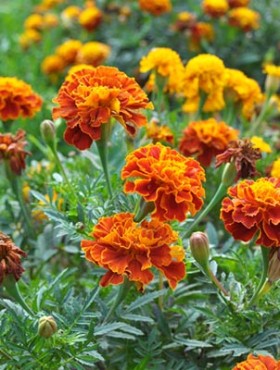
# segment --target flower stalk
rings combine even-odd
[[[104,319],[103,322],[104,323],[108,322],[114,313],[116,309],[126,297],[132,285],[130,281],[129,281],[127,277],[125,277],[124,280],[124,282],[118,287],[119,289],[114,302]]]

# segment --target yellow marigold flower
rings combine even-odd
[[[214,30],[213,26],[209,23],[203,22],[197,22],[193,24],[193,25],[190,29],[190,42],[189,47],[191,51],[199,51],[201,46],[201,41],[204,40],[211,42],[214,40]]]
[[[191,59],[186,65],[183,83],[183,89],[184,95],[187,99],[187,100],[183,107],[183,111],[190,112],[195,111],[198,109],[201,93],[206,94],[206,100],[202,110],[206,112],[213,111],[218,111],[222,109],[225,104],[223,96],[223,90],[226,80],[225,67],[223,61],[215,55],[207,54],[201,54]]]
[[[174,140],[174,136],[172,132],[168,126],[164,125],[160,125],[158,124],[158,120],[154,119],[152,119],[149,123],[146,128],[147,137],[152,139],[153,143],[160,142],[166,142],[172,144]]]
[[[58,16],[52,13],[48,13],[44,15],[43,20],[44,24],[44,28],[48,29],[49,28],[53,28],[57,26],[58,26],[59,22]]]
[[[140,64],[140,72],[144,73],[152,70],[161,76],[167,79],[165,86],[165,90],[171,93],[181,91],[181,82],[184,72],[184,68],[182,62],[178,53],[173,50],[169,48],[154,48],[145,56],[141,59]],[[149,81],[150,84],[153,81]],[[151,78],[154,79],[154,77]]]
[[[76,6],[69,6],[63,10],[61,14],[61,18],[63,23],[66,27],[70,27],[77,22],[80,14],[82,10],[80,7]]]
[[[71,81],[71,75],[75,73],[84,69],[90,69],[94,70],[96,68],[92,66],[87,64],[78,64],[73,66],[68,70],[68,71],[67,75],[65,79],[65,81]]]
[[[43,61],[41,65],[41,69],[44,74],[48,75],[57,74],[63,71],[63,70],[65,66],[65,62],[63,58],[61,56],[57,55],[49,55],[51,56],[47,56]]]
[[[238,138],[238,130],[233,129],[224,122],[218,122],[213,118],[210,119],[196,122],[191,122],[185,130],[179,145],[180,152],[186,156],[197,154],[197,160],[205,167],[210,165],[213,157],[223,152],[227,147],[230,142]]]
[[[251,9],[244,7],[239,7],[231,10],[228,14],[228,18],[229,24],[235,27],[237,27],[241,29],[245,32],[251,31],[259,28],[260,14],[257,12]]]
[[[280,156],[278,159],[273,162],[271,169],[271,176],[274,177],[279,178],[280,180]]]
[[[30,118],[34,116],[36,112],[40,111],[42,104],[42,98],[33,91],[30,85],[21,80],[14,77],[0,77],[0,118],[2,121],[13,120],[23,117],[23,118],[30,117]]]
[[[35,9],[37,11],[42,13],[47,11],[55,7],[60,4],[64,3],[66,1],[64,0],[43,0],[40,5],[36,6]]]
[[[26,18],[26,19],[24,23],[24,28],[27,29],[33,29],[39,31],[43,29],[44,25],[44,18],[42,15],[38,14],[33,14]]]
[[[202,4],[202,8],[205,14],[209,15],[216,18],[223,16],[228,11],[229,7],[227,0],[204,0]]]
[[[237,104],[241,104],[242,113],[246,119],[250,119],[255,112],[256,106],[263,101],[263,95],[260,87],[256,81],[252,79],[247,77],[244,73],[238,70],[226,68],[226,75],[225,96],[230,99],[232,99]]]
[[[177,17],[175,23],[172,27],[173,30],[178,31],[183,31],[190,28],[195,24],[196,20],[196,16],[193,14],[189,12],[185,11],[177,13]]]
[[[277,66],[272,64],[268,64],[264,66],[264,73],[268,74],[265,82],[265,87],[266,91],[271,92],[273,93],[277,91],[280,85],[280,66]]]
[[[82,45],[81,41],[77,40],[69,39],[71,40],[68,40],[56,48],[55,53],[59,56],[64,60],[66,64],[69,64],[74,63],[78,52],[82,46]]]
[[[85,9],[80,13],[78,21],[79,21],[80,25],[88,31],[90,32],[94,30],[100,23],[102,19],[102,14],[101,10],[96,7],[90,7],[86,9]]]
[[[254,136],[250,139],[252,143],[254,148],[256,148],[260,149],[261,152],[266,153],[271,153],[272,151],[272,150],[269,144],[265,142],[262,138],[257,136]]]
[[[158,16],[171,11],[172,7],[170,0],[137,0],[139,1],[139,5],[141,9],[150,13],[153,15]]]
[[[108,57],[110,55],[111,49],[109,46],[103,43],[92,41],[94,42],[89,42],[84,44],[80,49],[77,54],[76,61],[79,64],[86,64],[94,66],[97,66],[103,63]]]
[[[24,33],[19,36],[19,40],[20,46],[24,49],[28,49],[32,44],[40,42],[42,38],[41,33],[37,31],[34,29],[27,29]]]
[[[250,0],[228,0],[228,5],[229,3],[230,8],[245,7],[249,5]]]

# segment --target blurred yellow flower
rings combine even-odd
[[[164,142],[172,144],[174,140],[174,136],[172,132],[168,126],[164,125],[159,125],[159,124],[158,120],[154,119],[152,119],[148,124],[146,127],[146,131],[147,137],[153,140],[153,144],[159,142],[164,143]]]
[[[108,57],[110,55],[111,49],[109,46],[103,43],[93,41],[91,42],[85,43],[79,50],[77,54],[76,61],[79,64],[86,64],[94,66],[97,66],[103,63]]]
[[[49,29],[47,28],[52,28],[58,26],[59,22],[58,16],[52,13],[48,13],[43,16],[44,28]]]
[[[96,7],[90,7],[86,9],[85,9],[80,13],[78,21],[79,21],[80,25],[88,31],[90,32],[94,30],[100,23],[102,19],[102,14],[101,10]]]
[[[155,82],[155,73],[162,77],[166,78],[165,86],[165,90],[171,93],[181,91],[181,86],[184,70],[183,64],[180,57],[178,53],[173,50],[169,48],[154,48],[145,56],[141,59],[140,64],[140,72],[144,73],[152,70],[153,72],[149,81],[148,82],[148,89],[153,89]]]
[[[229,7],[227,0],[203,0],[202,4],[202,8],[205,14],[209,15],[209,16],[217,18],[223,16],[228,11]]]
[[[260,149],[261,152],[266,153],[271,153],[272,151],[272,150],[269,144],[265,142],[262,138],[257,136],[253,136],[250,140],[252,143],[254,148]]]
[[[280,180],[280,156],[278,159],[273,162],[271,170],[271,176],[274,177],[279,178]]]
[[[43,29],[44,23],[44,18],[42,15],[38,14],[31,14],[31,15],[27,17],[24,23],[24,28],[27,29],[33,29],[39,31]]]
[[[141,9],[150,13],[153,15],[158,16],[168,12],[171,11],[172,7],[170,0],[139,0],[139,4],[140,8]]]
[[[56,55],[60,56],[63,60],[64,60],[65,64],[69,64],[74,63],[78,52],[82,46],[82,42],[78,40],[70,39],[65,42],[57,47],[55,51]]]
[[[201,41],[204,40],[211,42],[214,40],[214,29],[211,23],[202,22],[198,22],[193,24],[193,25],[190,29],[190,42],[189,47],[191,51],[195,51],[196,52],[200,50],[201,46]]]
[[[47,56],[43,61],[41,65],[41,69],[44,74],[48,75],[57,74],[63,71],[64,67],[65,67],[65,63],[63,59],[63,58],[58,55],[49,55],[51,56]]]
[[[223,61],[215,55],[207,54],[200,54],[189,61],[186,66],[183,83],[183,92],[187,100],[182,109],[187,112],[193,112],[197,110],[199,106],[199,100],[203,92],[206,96],[206,99],[202,110],[206,112],[222,110],[225,104],[223,96],[223,90],[226,80],[225,67]]]
[[[70,27],[78,21],[79,16],[81,12],[82,11],[80,7],[76,6],[69,6],[63,10],[61,14],[62,23],[67,27]]]
[[[32,44],[37,43],[41,41],[42,37],[40,32],[34,29],[27,29],[24,33],[19,36],[19,42],[20,46],[24,49],[28,49]]]
[[[260,14],[257,12],[253,10],[246,7],[239,7],[231,10],[228,14],[228,20],[230,25],[237,27],[241,29],[245,32],[251,31],[259,28]]]
[[[245,7],[249,4],[250,0],[228,0],[228,3],[230,8]]]

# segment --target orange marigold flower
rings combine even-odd
[[[90,69],[94,70],[96,68],[92,66],[87,64],[77,64],[75,65],[74,65],[70,68],[69,69],[67,73],[67,76],[65,77],[65,81],[71,81],[71,76],[72,74],[78,72],[76,71],[80,71],[84,69]]]
[[[241,111],[243,115],[246,119],[250,119],[254,115],[257,105],[263,101],[263,95],[260,87],[258,83],[253,79],[247,77],[244,73],[240,71],[235,69],[231,69],[227,68],[226,71],[225,97],[229,99],[234,101],[237,105],[241,105]]]
[[[273,357],[269,356],[258,355],[256,356],[252,354],[249,354],[246,360],[242,362],[237,364],[232,370],[280,370],[280,361],[276,361]]]
[[[20,175],[25,168],[25,160],[26,156],[32,154],[24,149],[27,144],[25,140],[25,133],[23,130],[19,130],[15,136],[9,133],[5,134],[0,134],[0,162],[3,160],[8,161],[9,165],[11,169],[15,174]]]
[[[40,42],[42,38],[41,33],[33,29],[27,29],[26,31],[19,36],[19,42],[20,46],[24,49],[28,49],[32,44]]]
[[[145,11],[152,14],[153,15],[158,16],[171,11],[172,7],[170,0],[138,0],[140,8]]]
[[[230,8],[245,7],[249,5],[250,0],[228,0],[228,5],[229,3]]]
[[[134,215],[129,213],[123,213],[108,217],[102,217],[94,228],[92,234],[95,240],[82,240],[81,245],[87,259],[92,262],[108,270],[99,283],[102,287],[111,284],[121,284],[124,280],[125,275],[131,281],[136,283],[138,289],[143,290],[145,286],[151,282],[153,278],[153,274],[150,270],[154,267],[164,274],[168,281],[170,287],[174,289],[179,281],[185,277],[184,251],[182,247],[178,246],[171,246],[177,239],[178,235],[169,225],[156,220],[148,221],[144,221],[140,224],[135,223],[133,220]]]
[[[233,187],[229,188],[228,193],[231,198],[227,197],[223,199],[220,216],[224,223],[226,230],[237,240],[241,240],[245,242],[249,241],[255,236],[257,236],[256,244],[268,247],[280,247],[280,241],[280,179],[272,178],[260,178],[255,181],[251,180],[244,180]]]
[[[42,104],[42,98],[33,91],[30,85],[21,80],[14,77],[0,77],[0,118],[2,121],[13,120],[20,118],[33,117],[36,112],[40,111]]]
[[[204,166],[210,166],[212,158],[221,153],[225,150],[230,142],[238,138],[238,130],[233,129],[224,122],[219,122],[213,118],[210,119],[196,122],[191,122],[183,132],[183,136],[180,142],[179,147],[180,152],[186,156],[196,154],[197,156],[197,160]]]
[[[80,14],[78,20],[81,26],[84,28],[89,32],[90,32],[97,28],[101,22],[103,16],[101,10],[94,6],[93,6],[83,10]]]
[[[148,145],[140,148],[129,154],[126,159],[126,163],[121,174],[122,179],[126,180],[124,187],[125,193],[131,193],[135,192],[141,195],[146,202],[154,202],[155,207],[152,216],[162,221],[175,220],[184,221],[189,211],[193,216],[200,210],[203,205],[203,198],[205,194],[201,181],[205,181],[205,173],[203,169],[197,161],[191,158],[187,158],[183,156],[175,150],[157,143]]]
[[[251,31],[259,28],[260,14],[257,12],[253,10],[246,7],[239,7],[231,10],[228,14],[228,18],[229,24],[233,26],[241,29],[245,32]]]
[[[140,64],[140,72],[144,73],[153,70],[150,80],[148,82],[148,86],[152,86],[155,85],[156,74],[166,79],[165,85],[164,89],[168,92],[173,93],[181,91],[181,82],[183,77],[184,69],[183,64],[180,57],[178,53],[173,50],[169,48],[154,48],[145,56],[141,59]]]
[[[199,51],[200,49],[202,40],[207,40],[205,41],[212,42],[214,39],[214,30],[213,26],[209,23],[203,22],[198,22],[193,24],[193,25],[190,29],[190,50],[195,51]]]
[[[279,178],[280,180],[280,156],[278,159],[273,162],[271,169],[271,176],[274,177]]]
[[[226,80],[225,67],[223,61],[215,55],[207,54],[200,54],[189,61],[185,67],[184,84],[183,88],[185,97],[187,98],[187,102],[183,105],[183,110],[187,112],[193,112],[198,109],[201,92],[205,93],[207,97],[202,111],[217,111],[222,109],[225,104],[223,96],[223,90]]]
[[[2,284],[5,277],[9,275],[13,275],[15,280],[18,281],[25,270],[23,268],[21,264],[21,258],[28,256],[24,251],[17,247],[9,237],[0,231],[0,284]]]
[[[216,167],[219,167],[221,164],[226,163],[233,162],[235,166],[237,174],[236,175],[235,182],[241,178],[243,179],[251,177],[255,177],[258,173],[256,169],[256,161],[262,157],[260,149],[254,148],[252,143],[250,139],[242,139],[230,142],[227,149],[216,157]]]
[[[227,0],[203,0],[202,7],[204,13],[212,17],[217,18],[223,16],[228,11],[229,7]]]
[[[192,27],[193,25],[196,21],[196,16],[193,14],[189,12],[185,11],[177,13],[177,17],[176,20],[174,24],[171,28],[176,31],[182,32]]]
[[[158,120],[154,119],[152,119],[146,127],[147,137],[152,139],[153,143],[160,142],[164,142],[172,144],[174,140],[174,136],[172,132],[168,126],[164,125],[160,125],[158,124]]]
[[[43,61],[41,65],[41,69],[44,74],[49,75],[57,74],[61,73],[64,69],[66,65],[65,61],[64,60],[61,56],[57,55],[48,55]]]
[[[65,42],[57,47],[55,52],[58,56],[62,58],[66,64],[70,64],[75,62],[78,51],[81,49],[82,45],[81,41],[72,39],[70,39]]]
[[[97,66],[103,63],[108,57],[110,55],[111,49],[109,46],[103,43],[97,42],[89,42],[82,45],[77,54],[76,58],[76,62],[79,64],[86,64],[94,66]]]
[[[149,101],[147,96],[137,83],[134,78],[130,78],[124,73],[113,67],[100,66],[94,69],[83,69],[71,74],[71,79],[64,82],[59,91],[58,95],[53,101],[60,106],[53,109],[53,118],[56,119],[60,117],[66,120],[67,128],[64,135],[65,141],[81,150],[89,148],[93,141],[99,140],[101,136],[101,125],[108,123],[111,117],[121,123],[130,135],[134,135],[137,128],[146,125],[147,121],[146,117],[138,111],[141,109],[152,109],[153,107]]]

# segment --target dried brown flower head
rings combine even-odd
[[[240,139],[235,141],[230,142],[227,149],[222,153],[216,156],[216,167],[219,167],[222,163],[234,162],[237,173],[235,180],[244,179],[255,177],[258,173],[256,169],[256,161],[262,157],[260,149],[254,148],[252,142],[248,139]]]
[[[13,242],[8,236],[1,232],[0,233],[0,283],[1,285],[6,275],[13,275],[16,281],[19,280],[24,270],[21,264],[21,257],[27,257],[26,253],[16,246]]]

